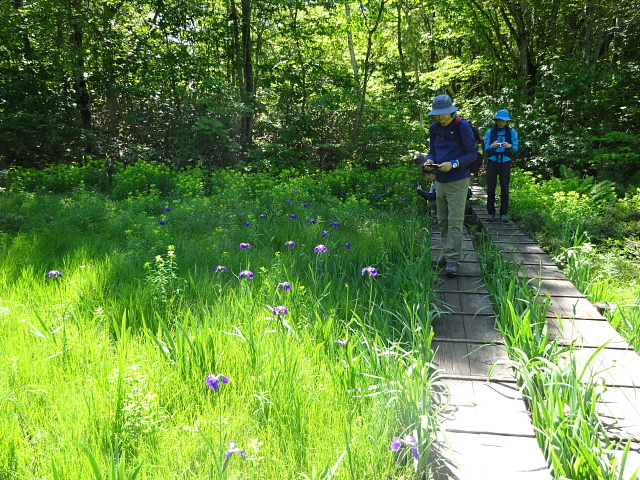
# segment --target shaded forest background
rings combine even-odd
[[[487,129],[497,108],[510,108],[522,140],[520,164],[546,176],[568,170],[615,182],[623,189],[640,183],[640,48],[640,2],[559,0],[383,0],[352,2],[325,0],[148,0],[0,0],[0,169],[99,162],[113,169],[145,158],[178,167],[239,167],[250,171],[314,167],[326,170],[345,163],[376,167],[406,161],[412,150],[426,149],[427,113],[434,95],[447,92],[462,109],[459,113]]]

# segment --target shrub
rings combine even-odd
[[[157,190],[163,195],[167,195],[171,192],[174,185],[173,174],[168,166],[154,161],[147,161],[143,160],[128,166],[123,170],[114,176],[113,196],[117,199],[123,199],[130,195],[139,195],[148,193],[153,190]]]

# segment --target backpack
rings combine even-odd
[[[484,140],[477,129],[472,122],[456,115],[453,119],[454,129],[454,139],[462,146],[462,139],[459,126],[462,121],[466,120],[471,127],[477,146],[477,157],[471,164],[469,167],[472,174],[477,176],[480,169],[484,163],[485,153],[485,147]],[[440,124],[435,121],[431,128],[435,129]]]
[[[515,152],[512,152],[511,148],[503,150],[505,151],[498,153],[491,153],[487,155],[490,157],[502,155],[507,157],[511,160],[513,160],[515,156]],[[504,126],[505,134],[505,140],[507,143],[512,144],[512,131],[510,126]],[[497,133],[500,129],[497,127],[493,127],[490,132],[490,139],[489,143],[492,144],[497,140]]]
[[[479,171],[484,163],[485,153],[485,145],[484,140],[475,126],[469,119],[467,121],[471,127],[477,146],[477,156],[473,163],[469,167],[472,174],[477,176]],[[454,132],[456,136],[456,140],[462,145],[462,141],[459,128],[455,128]],[[459,125],[464,118],[456,116],[454,120],[455,125]]]

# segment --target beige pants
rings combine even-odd
[[[461,259],[465,209],[470,178],[466,178],[458,181],[445,183],[437,182],[436,187],[436,197],[437,215],[438,223],[440,228],[443,252],[447,262],[451,262],[458,263]]]

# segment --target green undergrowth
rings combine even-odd
[[[212,193],[163,191],[170,184],[145,185],[145,172],[164,173],[147,167],[134,171],[122,198],[80,184],[74,189],[10,187],[1,193],[0,280],[0,478],[86,479],[309,479],[412,479],[432,477],[440,398],[431,345],[435,315],[429,217],[417,212],[412,171],[402,168],[359,177],[351,172],[275,179],[225,171],[205,180]],[[405,440],[397,453],[390,448],[395,436]],[[420,459],[410,453],[415,446]]]

